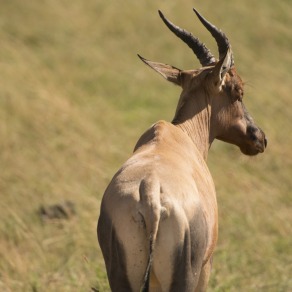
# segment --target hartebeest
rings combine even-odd
[[[235,70],[233,55],[230,44],[225,34],[205,19],[194,9],[199,19],[216,40],[219,51],[218,62],[204,44],[191,34],[168,21],[159,10],[160,16],[168,28],[191,48],[203,67],[196,70],[181,70],[169,65],[150,61],[140,57],[143,61],[169,81],[183,88],[172,123],[160,120],[143,134],[136,144],[133,155],[129,158],[113,178],[106,190],[102,201],[98,226],[98,238],[105,261],[107,273],[112,291],[170,291],[177,292],[206,290],[211,268],[212,255],[217,241],[218,225],[216,196],[213,180],[206,164],[208,150],[215,138],[238,146],[243,154],[254,155],[263,152],[267,144],[264,132],[256,125],[243,104],[243,82]]]

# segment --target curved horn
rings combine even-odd
[[[193,36],[193,35],[185,30],[180,28],[172,23],[168,20],[165,17],[159,9],[159,14],[161,18],[166,25],[172,32],[189,46],[193,51],[199,60],[202,66],[207,66],[215,62],[216,61],[214,57],[206,46],[201,42],[200,42],[198,38]]]
[[[225,55],[228,49],[232,47],[231,46],[228,39],[224,33],[219,29],[208,21],[201,15],[199,13],[194,7],[193,9],[194,11],[201,22],[207,29],[212,35],[215,39],[216,40],[219,52],[219,59],[223,58]],[[234,64],[233,59],[233,53],[232,56],[232,65]]]

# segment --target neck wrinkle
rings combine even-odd
[[[210,135],[210,129],[211,109],[210,105],[206,100],[203,105],[198,103],[186,104],[177,112],[172,122],[176,126],[189,136],[199,151],[202,155],[205,161],[207,161],[208,153],[210,147],[212,142]]]

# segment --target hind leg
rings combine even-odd
[[[100,244],[104,257],[111,289],[114,292],[134,292],[139,291],[143,283],[145,273],[149,254],[149,241],[146,237],[145,226],[143,219],[140,215],[134,216],[131,214],[131,210],[127,210],[126,207],[121,204],[117,210],[116,209],[114,225],[107,212],[101,212],[98,225],[98,235]]]
[[[142,227],[139,223],[135,222],[132,218],[128,218],[128,222],[124,222],[121,229],[119,229],[118,236],[125,253],[125,266],[130,284],[132,288],[132,291],[140,291],[144,278],[148,260],[149,252],[149,240],[147,240],[144,227]]]
[[[180,291],[189,292],[194,292],[199,280],[199,277],[205,249],[205,240],[200,241],[196,238],[202,238],[199,230],[189,225],[184,216],[179,213],[174,211],[167,219],[160,222],[160,227],[157,238],[154,254],[153,270],[161,286],[163,292],[176,292]]]
[[[207,288],[211,272],[212,262],[212,258],[209,259],[209,260],[203,267],[200,274],[199,282],[195,290],[195,292],[203,292],[207,291]]]
[[[110,286],[113,292],[131,292],[132,290],[128,277],[126,269],[126,263],[125,250],[121,244],[111,220],[107,213],[102,210],[98,222],[97,235],[98,233],[98,239],[103,255],[105,263]]]

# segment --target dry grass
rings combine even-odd
[[[162,9],[174,22],[193,31],[215,50],[215,44],[192,14],[192,1],[169,1],[157,4],[154,0],[143,2],[124,1],[118,4],[111,1],[32,0],[28,1],[13,0],[1,3],[0,20],[0,62],[1,68],[0,91],[0,163],[2,171],[0,177],[0,291],[89,291],[91,286],[103,291],[109,291],[104,267],[95,232],[100,200],[107,183],[124,160],[129,156],[138,137],[146,128],[158,119],[171,120],[180,89],[169,85],[141,64],[135,53],[140,53],[148,58],[186,68],[198,67],[190,50],[176,40],[165,28],[157,15],[157,8]],[[291,222],[292,156],[291,115],[291,17],[292,9],[289,1],[279,0],[276,5],[270,0],[264,2],[223,0],[219,4],[209,0],[195,5],[207,17],[224,29],[232,42],[239,71],[247,83],[246,105],[268,136],[269,144],[265,154],[253,159],[243,157],[235,147],[219,142],[215,143],[209,156],[209,165],[217,186],[220,218],[220,232],[209,291],[292,291]],[[36,213],[40,205],[57,203],[69,199],[75,203],[78,215],[70,220],[43,222]]]

